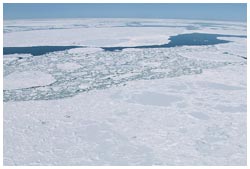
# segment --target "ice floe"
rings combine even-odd
[[[247,165],[247,123],[246,119],[247,109],[247,81],[246,38],[222,37],[230,43],[205,46],[182,46],[169,48],[125,49],[121,51],[105,51],[100,47],[159,45],[166,43],[168,38],[179,34],[196,33],[224,34],[233,35],[246,35],[246,24],[237,22],[151,19],[108,19],[62,19],[40,20],[14,20],[4,21],[4,47],[43,46],[49,45],[56,46],[63,46],[80,45],[85,47],[49,53],[39,56],[34,56],[22,54],[4,55],[3,60],[3,79],[4,83],[3,100],[3,165],[146,165]]]

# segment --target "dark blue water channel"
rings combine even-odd
[[[4,55],[13,54],[30,54],[34,56],[37,56],[52,52],[61,51],[67,50],[75,48],[80,48],[83,46],[32,46],[30,47],[4,47],[3,49],[3,53]]]
[[[216,34],[196,33],[193,33],[189,34],[181,34],[174,36],[169,37],[170,42],[166,44],[158,45],[137,46],[119,47],[100,47],[104,50],[113,52],[114,51],[118,51],[129,48],[138,48],[142,49],[147,48],[166,48],[182,46],[194,46],[213,45],[227,43],[231,42],[232,41],[218,39],[218,37],[230,37],[247,38],[247,36],[239,35],[228,35]],[[42,55],[50,52],[61,51],[67,50],[75,48],[85,48],[85,46],[33,46],[31,47],[4,47],[3,49],[3,53],[4,55],[13,54],[30,54],[34,56]]]
[[[230,35],[214,34],[196,33],[192,33],[190,34],[182,34],[174,36],[172,36],[169,38],[170,42],[166,44],[158,45],[139,46],[129,47],[105,47],[101,48],[104,49],[106,51],[117,51],[129,48],[167,48],[181,46],[196,46],[211,45],[215,45],[217,44],[228,43],[232,41],[222,40],[218,39],[218,37],[234,37],[245,38],[248,36],[238,35]]]

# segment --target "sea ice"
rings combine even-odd
[[[105,51],[100,47],[160,45],[167,43],[169,37],[181,34],[200,33],[236,35],[246,35],[246,23],[232,22],[185,20],[146,19],[62,19],[40,20],[12,20],[4,21],[4,47],[43,46],[84,46],[84,48],[78,48],[35,56],[20,54],[3,56],[3,79],[4,83],[3,100],[3,161],[4,165],[151,165],[247,165],[247,123],[246,119],[247,111],[247,81],[246,38],[223,37],[222,40],[229,40],[229,43],[205,46],[185,46],[168,48],[126,49],[119,51]]]
[[[35,87],[40,86],[45,86],[50,84],[54,82],[55,80],[52,75],[39,71],[27,71],[23,72],[15,72],[9,75],[4,78],[4,82],[3,89],[6,90],[18,89]]]

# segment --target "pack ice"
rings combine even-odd
[[[4,20],[4,47],[29,47],[54,46],[78,46],[75,48],[58,51],[47,52],[38,56],[27,53],[17,53],[3,55],[3,101],[3,126],[3,164],[9,166],[18,165],[55,165],[59,166],[66,165],[198,165],[246,165],[247,159],[246,107],[247,85],[246,74],[247,64],[246,41],[246,23],[210,21],[150,19],[53,19],[49,20]],[[228,42],[209,45],[191,45],[173,46],[169,48],[157,47],[170,42],[170,37],[196,33],[231,35],[216,38],[222,42]],[[111,47],[117,47],[124,50],[103,50]],[[138,46],[149,46],[145,48],[138,48]]]

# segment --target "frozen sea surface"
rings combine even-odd
[[[4,47],[64,46],[82,46],[86,47],[42,53],[39,57],[28,54],[16,54],[4,55],[4,97],[4,133],[3,160],[5,165],[246,165],[247,146],[246,141],[246,114],[247,110],[246,95],[247,86],[246,77],[246,23],[205,21],[148,19],[58,19],[56,20],[18,20],[4,21]],[[229,36],[222,36],[215,38],[226,43],[197,46],[180,45],[169,48],[160,48],[161,44],[171,44],[171,37],[183,34],[195,34],[221,34]],[[108,47],[123,47],[121,51],[104,50]],[[141,46],[156,46],[149,48],[141,48]]]

